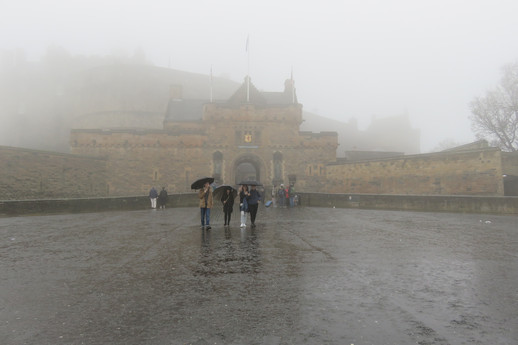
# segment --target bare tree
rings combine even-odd
[[[488,91],[484,97],[477,97],[470,103],[472,127],[478,138],[485,138],[505,151],[518,151],[518,61],[503,67],[503,76],[499,85],[493,90]]]

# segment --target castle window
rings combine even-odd
[[[213,176],[214,178],[216,183],[219,184],[221,183],[222,173],[223,154],[218,151],[213,154]]]
[[[283,157],[281,153],[279,152],[275,152],[273,156],[274,176],[274,183],[276,184],[281,182],[282,180],[283,173],[282,169]]]

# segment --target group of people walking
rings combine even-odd
[[[158,205],[159,210],[160,209],[165,209],[168,200],[168,196],[167,192],[163,186],[162,189],[159,194],[154,186],[153,186],[149,192],[149,196],[151,203],[151,208],[156,209]]]
[[[241,185],[238,190],[236,196],[234,196],[234,189],[229,186],[225,188],[220,199],[223,207],[224,217],[224,226],[229,226],[234,208],[235,198],[239,197],[240,225],[241,228],[246,227],[248,213],[250,212],[251,226],[256,227],[255,222],[257,214],[259,201],[261,200],[261,195],[254,185],[249,189],[247,185]],[[204,186],[198,193],[201,218],[201,227],[207,230],[211,229],[210,222],[210,213],[214,205],[212,189],[207,181]]]
[[[263,199],[256,186],[240,185],[235,195],[235,189],[230,186],[225,187],[220,200],[222,204],[224,215],[224,226],[229,226],[234,208],[235,198],[239,197],[240,227],[244,229],[247,225],[248,214],[250,214],[251,227],[256,227],[255,223],[258,210],[259,202]],[[205,182],[202,188],[198,192],[201,221],[201,227],[207,230],[211,229],[210,222],[211,210],[214,205],[213,194],[213,190],[209,182]],[[272,201],[274,206],[283,207],[293,207],[298,203],[293,184],[291,184],[286,188],[282,183],[279,187],[273,186],[272,191]],[[153,186],[149,193],[152,209],[165,208],[168,196],[164,186],[159,194]]]
[[[286,187],[282,184],[278,187],[274,185],[272,189],[272,200],[275,207],[288,207],[292,208],[297,205],[298,201],[298,197],[295,193],[294,183],[290,183],[290,185]]]

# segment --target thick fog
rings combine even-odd
[[[226,77],[240,83],[249,72],[255,87],[265,91],[282,91],[285,81],[292,73],[296,83],[298,99],[307,111],[346,122],[356,118],[360,128],[367,127],[372,118],[407,114],[413,127],[421,129],[421,152],[429,152],[445,141],[462,144],[475,140],[470,124],[468,103],[475,97],[496,86],[501,76],[501,67],[518,59],[518,20],[518,1],[512,0],[367,1],[209,1],[134,1],[19,0],[0,2],[0,51],[22,53],[28,61],[37,61],[43,57],[50,46],[63,48],[72,55],[93,56],[123,55],[132,56],[137,52],[153,65],[209,75],[211,68],[215,76]],[[15,121],[4,116],[0,120],[2,126]]]

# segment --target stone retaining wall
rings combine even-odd
[[[485,197],[463,196],[428,196],[394,195],[348,194],[298,193],[300,200],[300,206],[350,208],[410,211],[477,213],[499,214],[506,215],[518,215],[518,197]],[[128,197],[71,199],[0,201],[0,216],[13,216],[58,213],[72,213],[146,209],[150,208],[149,198],[145,196],[126,196]],[[198,198],[196,193],[170,194],[167,207],[198,207]]]
[[[518,215],[518,197],[497,197],[461,196],[431,196],[409,195],[384,195],[362,194],[336,194],[314,193],[299,193],[300,202],[303,206],[326,207],[349,208],[378,209],[391,210],[416,211],[443,212],[476,213],[484,213]]]
[[[41,214],[64,213],[98,212],[120,210],[134,210],[150,208],[150,199],[146,196],[126,196],[128,197],[65,199],[33,200],[16,200],[0,201],[0,216],[12,216]],[[169,195],[167,207],[198,207],[198,199],[196,192],[186,194],[177,194]]]

